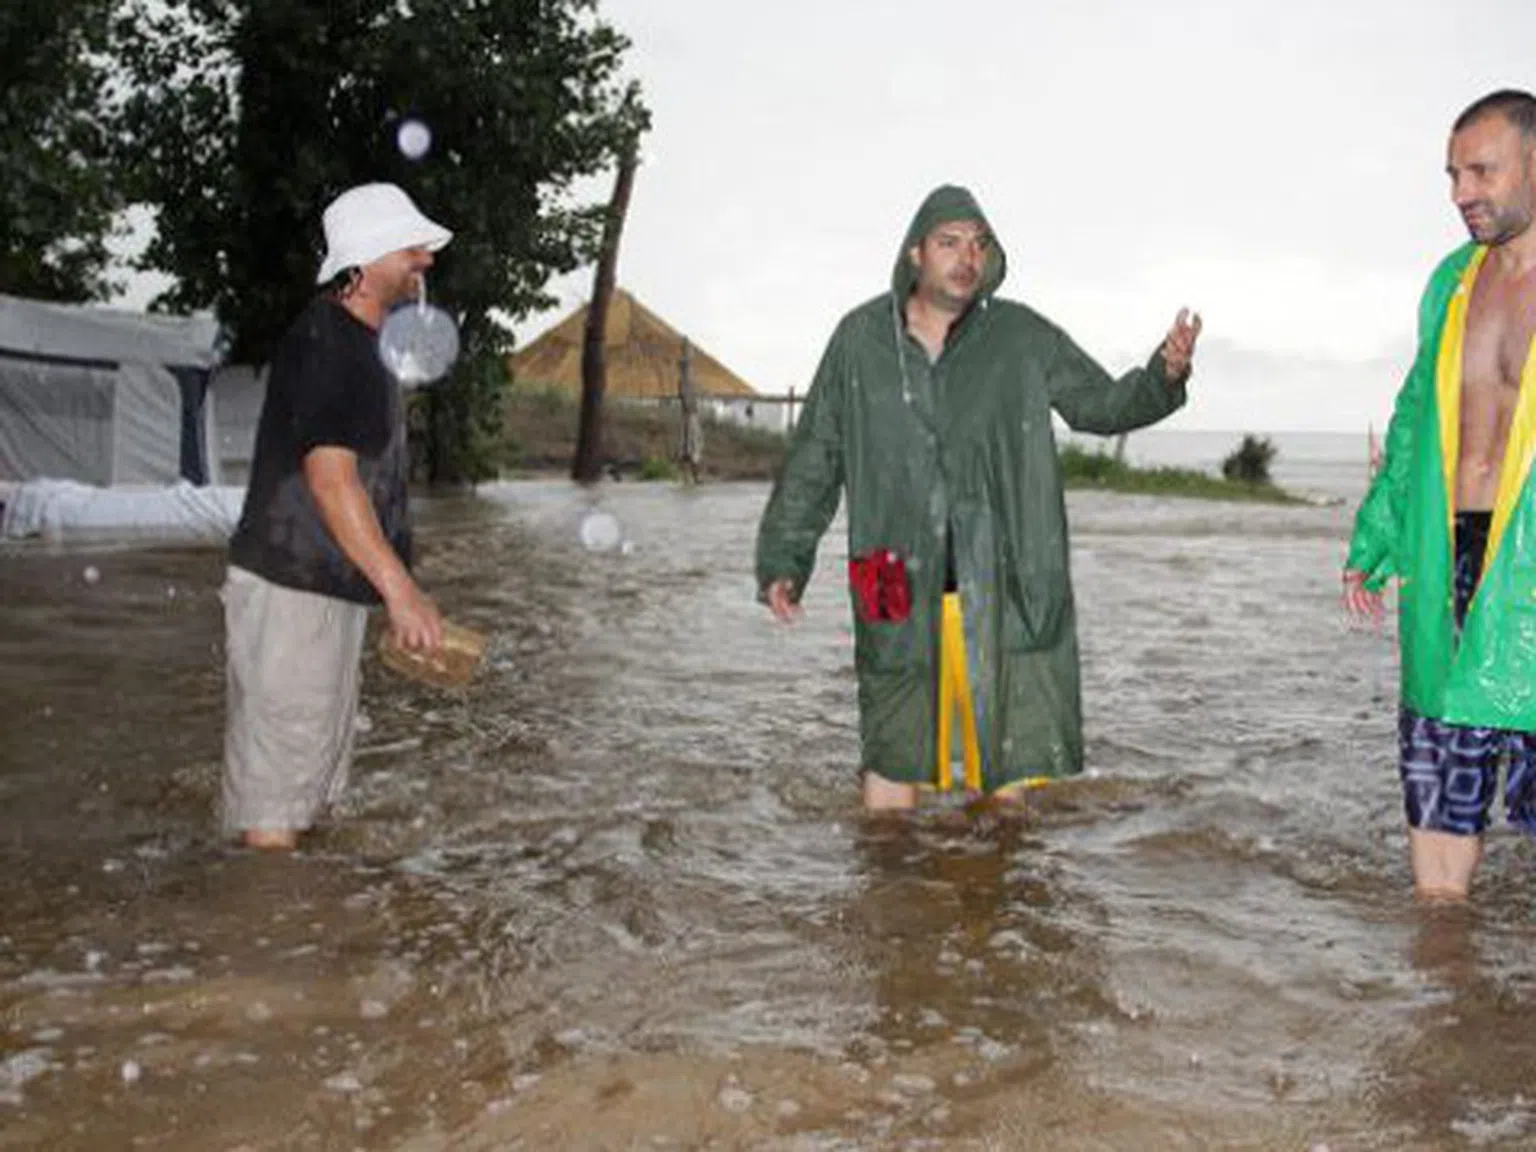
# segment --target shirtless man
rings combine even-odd
[[[1343,584],[1346,606],[1357,617],[1380,617],[1384,582],[1398,577],[1402,671],[1400,762],[1416,891],[1429,899],[1463,899],[1482,854],[1482,835],[1505,762],[1505,807],[1509,822],[1536,834],[1536,494],[1527,483],[1536,443],[1536,96],[1506,89],[1477,100],[1454,122],[1447,163],[1453,198],[1473,241],[1441,262],[1421,303],[1418,356],[1396,403],[1382,468],[1359,511]]]

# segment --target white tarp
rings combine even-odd
[[[0,537],[15,538],[40,537],[51,542],[94,541],[136,541],[225,544],[238,522],[244,496],[244,488],[223,486],[195,486],[184,481],[167,488],[120,487],[104,489],[72,481],[38,480],[15,486],[4,492],[4,515],[0,522]]]
[[[212,418],[199,384],[217,363],[218,328],[213,318],[156,316],[103,308],[56,304],[0,295],[0,481],[18,482],[42,478],[75,480],[91,484],[174,484],[187,475],[189,464],[205,475]]]
[[[259,419],[265,397],[267,368],[257,369],[247,365],[224,365],[215,371],[209,383],[209,404],[213,414],[212,435],[209,442],[210,478],[213,483],[239,486],[248,482]]]

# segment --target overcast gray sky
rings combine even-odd
[[[1416,297],[1438,257],[1465,238],[1442,175],[1447,128],[1464,104],[1497,86],[1535,87],[1536,4],[1528,0],[1192,0],[956,1],[876,0],[601,0],[604,14],[635,41],[629,63],[655,113],[621,251],[620,283],[763,391],[803,390],[837,318],[887,286],[896,246],[917,203],[935,183],[964,182],[978,195],[1010,257],[1005,293],[1043,310],[1113,371],[1143,359],[1183,302],[1198,306],[1206,320],[1193,400],[1171,427],[1357,430],[1385,420],[1410,352]],[[524,342],[584,300],[592,283],[590,269],[558,282],[563,307],[517,328]]]

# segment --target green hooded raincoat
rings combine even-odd
[[[1418,353],[1396,403],[1387,437],[1384,462],[1358,512],[1347,566],[1365,573],[1368,587],[1379,589],[1394,575],[1399,581],[1402,704],[1419,714],[1460,725],[1536,731],[1536,500],[1528,481],[1536,445],[1536,343],[1525,364],[1491,523],[1482,577],[1458,637],[1454,617],[1454,549],[1455,481],[1459,453],[1461,377],[1467,306],[1486,248],[1468,244],[1447,257],[1436,270],[1420,303]]]
[[[990,791],[1025,778],[1073,775],[1083,766],[1078,657],[1062,481],[1052,426],[1052,409],[1076,430],[1106,435],[1145,427],[1184,403],[1184,382],[1167,383],[1160,353],[1116,381],[1049,321],[1019,303],[995,297],[1006,270],[1005,252],[994,237],[978,299],[952,330],[936,362],[906,329],[903,307],[918,278],[908,254],[934,226],[957,220],[986,220],[969,191],[947,185],[928,195],[899,246],[890,290],[844,316],[824,353],[760,526],[755,567],[761,596],[776,579],[791,580],[798,600],[812,572],[818,545],[846,489],[849,556],[891,550],[906,562],[911,591],[910,616],[903,622],[869,622],[854,608],[862,769],[898,782],[930,782],[934,776],[941,610],[946,568],[946,529],[952,534],[986,788]]]

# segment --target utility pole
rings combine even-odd
[[[691,370],[691,344],[684,337],[679,368],[679,391],[681,414],[681,436],[680,457],[684,472],[690,482],[695,484],[699,481],[702,465],[702,424],[699,417],[697,398]]]
[[[620,154],[617,177],[605,224],[585,329],[582,362],[582,390],[577,439],[572,468],[573,479],[581,483],[594,483],[601,475],[601,408],[606,384],[605,343],[608,310],[615,287],[619,247],[638,162],[639,136],[637,131],[629,138]]]

